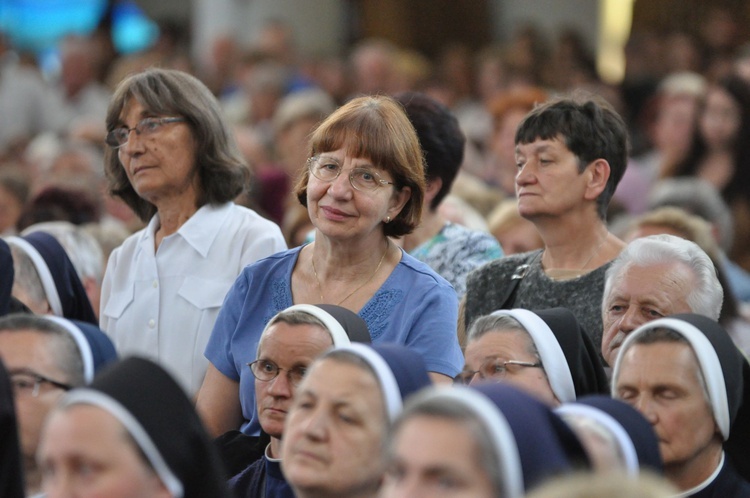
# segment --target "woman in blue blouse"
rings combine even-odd
[[[396,343],[405,345],[421,354],[434,381],[449,381],[462,369],[463,361],[456,335],[458,298],[450,284],[424,264],[405,253],[390,240],[408,234],[419,224],[425,185],[422,154],[415,131],[400,105],[387,96],[369,96],[355,99],[340,108],[319,125],[310,140],[310,157],[295,189],[298,199],[306,206],[315,229],[315,242],[267,258],[245,268],[226,298],[205,353],[211,364],[198,397],[197,406],[210,430],[216,434],[242,426],[243,432],[253,435],[260,429],[254,411],[253,377],[246,363],[253,361],[260,334],[268,320],[280,311],[294,304],[336,304],[352,310],[366,321],[374,343]]]

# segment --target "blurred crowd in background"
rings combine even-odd
[[[220,100],[253,176],[239,200],[280,225],[290,247],[303,243],[311,227],[305,210],[288,193],[307,158],[307,138],[314,126],[338,106],[357,95],[421,91],[441,101],[455,113],[468,140],[462,171],[440,209],[449,220],[493,233],[508,255],[542,246],[532,224],[518,216],[514,203],[514,135],[517,123],[537,103],[560,93],[583,89],[604,96],[625,118],[631,133],[630,165],[610,207],[609,223],[615,233],[627,239],[634,218],[662,205],[675,205],[705,220],[717,254],[724,252],[737,266],[729,278],[739,302],[750,300],[750,287],[743,271],[750,268],[750,124],[750,45],[743,45],[735,18],[718,7],[707,16],[700,32],[634,32],[625,48],[626,68],[624,80],[616,85],[604,83],[597,76],[593,53],[576,31],[563,31],[555,40],[531,26],[520,27],[508,42],[474,50],[454,43],[444,46],[434,59],[379,38],[362,40],[343,54],[302,58],[292,29],[281,20],[269,20],[248,46],[228,37],[215,40],[211,67],[198,70],[190,57],[190,36],[183,30],[164,22],[149,49],[119,56],[107,27],[99,27],[88,36],[72,35],[59,39],[59,69],[52,76],[42,72],[35,58],[13,47],[6,38],[0,42],[0,233],[10,236],[39,221],[64,220],[81,227],[101,243],[105,262],[109,252],[143,224],[126,205],[107,194],[103,165],[105,115],[113,87],[125,76],[153,65],[190,71],[208,86]]]

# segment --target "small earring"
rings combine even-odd
[[[388,215],[384,221],[384,223],[388,224],[389,223],[391,222],[391,217],[389,216]]]

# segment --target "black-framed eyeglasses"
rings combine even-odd
[[[253,375],[256,379],[265,382],[269,382],[276,378],[282,370],[287,370],[287,377],[290,383],[295,387],[299,385],[303,379],[307,371],[307,366],[296,366],[290,369],[286,369],[279,367],[274,361],[263,359],[259,359],[247,364],[250,368]]]
[[[326,182],[332,182],[338,178],[342,171],[342,167],[339,161],[334,158],[325,156],[315,156],[308,159],[307,163],[310,173],[319,180]],[[352,187],[359,191],[372,191],[384,185],[394,185],[394,182],[383,180],[377,172],[367,168],[358,167],[352,169],[349,173],[349,180]]]
[[[9,374],[10,382],[15,395],[29,395],[36,398],[39,395],[42,384],[47,384],[63,391],[70,391],[74,386],[56,381],[42,375],[29,371],[17,371]]]
[[[515,360],[508,360],[504,361],[499,358],[491,358],[482,363],[479,370],[464,370],[453,379],[455,383],[468,385],[477,374],[482,379],[499,379],[504,377],[509,373],[512,375],[525,368],[542,368],[541,362],[531,362]]]
[[[148,137],[154,134],[163,126],[170,123],[184,122],[187,120],[182,117],[149,117],[143,119],[137,123],[135,127],[131,128],[125,127],[118,127],[108,132],[105,139],[106,144],[113,148],[118,148],[124,146],[129,140],[130,132],[135,131],[139,136]]]

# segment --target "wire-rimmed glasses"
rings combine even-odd
[[[342,167],[340,162],[334,158],[326,156],[319,155],[309,158],[307,161],[308,169],[313,176],[319,180],[326,182],[332,182],[338,178],[342,171]],[[383,180],[377,172],[367,168],[359,167],[355,167],[349,173],[349,180],[352,187],[359,191],[372,191],[384,185],[393,185],[394,182]]]
[[[516,360],[503,360],[499,358],[491,358],[482,363],[479,370],[464,370],[454,378],[455,383],[468,385],[477,374],[483,379],[499,379],[505,377],[506,373],[514,374],[525,368],[542,368],[541,362],[531,362]]]
[[[296,387],[300,384],[306,373],[308,367],[302,366],[296,366],[290,369],[285,369],[280,367],[273,361],[265,359],[259,359],[247,364],[250,368],[253,375],[256,379],[265,382],[269,382],[276,378],[282,370],[287,370],[287,377],[290,383]]]
[[[135,127],[131,128],[125,127],[119,127],[109,131],[106,136],[105,140],[106,144],[113,148],[118,148],[124,146],[129,140],[130,132],[135,131],[139,136],[148,137],[154,134],[163,126],[170,123],[183,122],[187,120],[182,117],[147,117],[138,122]]]
[[[42,384],[47,384],[64,391],[70,391],[74,386],[53,380],[47,377],[31,371],[22,370],[9,373],[10,382],[14,392],[17,395],[29,395],[36,398],[40,392]]]

